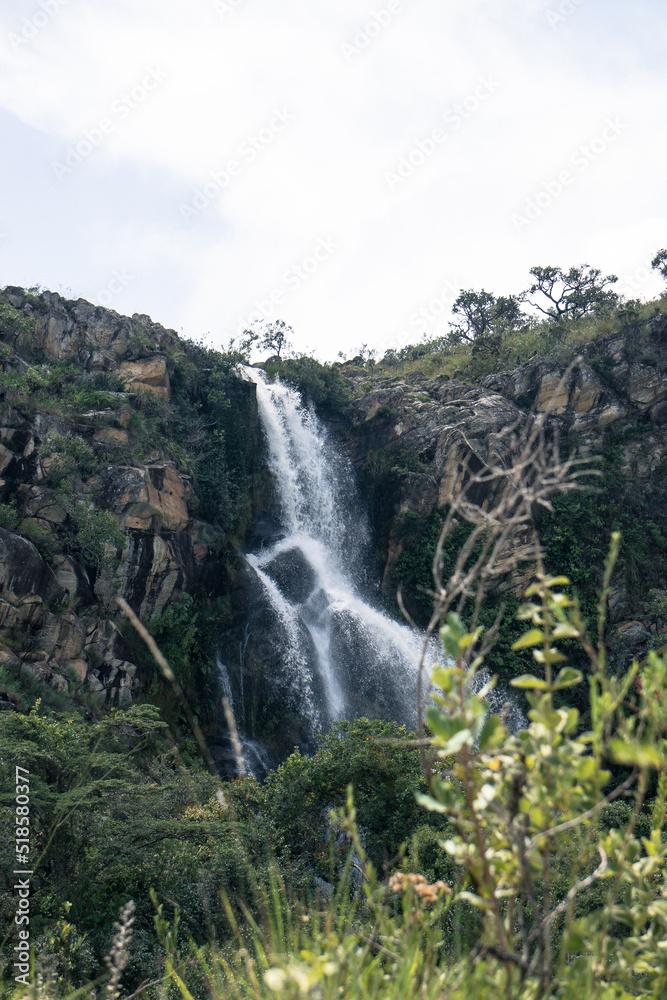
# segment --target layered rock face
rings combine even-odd
[[[237,625],[249,606],[240,568],[233,594],[218,552],[230,535],[199,517],[193,482],[174,452],[166,453],[158,437],[137,444],[152,409],[174,410],[187,346],[176,334],[137,314],[130,319],[82,301],[69,302],[51,292],[33,295],[12,287],[0,293],[0,618],[0,660],[62,692],[82,691],[102,705],[128,705],[142,689],[142,678],[119,626],[116,597],[121,595],[150,624],[182,593],[211,597],[228,594]],[[339,429],[357,467],[366,474],[381,455],[388,485],[378,529],[383,592],[395,594],[397,565],[406,544],[398,529],[402,515],[411,514],[424,521],[434,517],[461,489],[464,466],[478,469],[502,452],[502,432],[550,406],[550,429],[585,455],[599,454],[613,435],[620,473],[639,493],[648,490],[664,470],[667,453],[667,315],[659,314],[631,333],[603,336],[581,348],[582,358],[562,385],[562,376],[573,353],[562,350],[563,362],[543,358],[470,382],[414,372],[401,379],[387,369],[340,368],[353,388],[353,400]],[[610,599],[614,654],[620,664],[646,647],[667,624],[667,597],[652,616],[619,587]],[[41,377],[41,367],[69,366],[105,389],[103,404],[61,406],[45,391],[28,399]],[[229,409],[241,412],[244,425],[253,424],[248,446],[262,463],[254,384],[238,380],[222,394]],[[234,542],[243,544],[243,531],[261,535],[261,520],[246,518]],[[192,430],[209,441],[219,430],[206,420]],[[216,496],[233,497],[234,489],[218,482]],[[206,473],[211,481],[219,474],[214,461]],[[21,388],[30,374],[32,390]],[[297,571],[294,586],[305,585]]]
[[[548,411],[549,433],[557,432],[567,447],[575,447],[583,457],[600,454],[612,434],[619,454],[619,474],[631,478],[637,491],[645,490],[664,471],[667,454],[667,315],[660,313],[629,335],[607,335],[581,348],[581,359],[562,384],[567,364],[539,358],[513,370],[480,378],[474,385],[438,376],[432,380],[416,370],[404,379],[391,375],[391,369],[374,369],[370,389],[368,372],[343,368],[356,390],[349,444],[354,460],[362,471],[380,454],[393,469],[397,484],[391,507],[383,515],[384,523],[377,526],[383,539],[383,590],[390,595],[396,592],[395,569],[405,545],[395,530],[401,515],[412,513],[425,520],[448,503],[461,487],[464,464],[477,470],[502,453],[502,430],[532,420],[530,414]],[[611,617],[616,626],[612,641],[621,662],[646,645],[654,633],[665,629],[667,622],[654,615],[632,616],[632,603],[621,590],[612,595]],[[477,502],[493,500],[479,496]]]
[[[0,298],[21,319],[2,328],[6,388],[0,390],[0,504],[7,527],[0,529],[0,636],[0,659],[64,692],[82,690],[100,704],[127,706],[141,690],[143,681],[120,629],[116,596],[124,597],[146,622],[154,621],[181,592],[214,594],[224,584],[219,562],[206,541],[217,531],[188,512],[193,493],[189,478],[161,454],[159,442],[147,458],[137,455],[132,426],[147,408],[170,400],[174,370],[186,347],[176,334],[137,314],[130,319],[82,301],[71,303],[48,291],[37,296],[9,287]],[[104,408],[81,412],[11,393],[11,378],[30,370],[21,355],[25,347],[34,363],[71,363],[90,377],[123,379],[125,389],[106,393]],[[96,474],[68,474],[66,490],[55,473],[73,449]],[[72,533],[83,539],[83,555],[72,552]]]

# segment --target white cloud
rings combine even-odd
[[[139,0],[90,4],[70,0],[24,45],[9,40],[23,29],[23,11],[0,12],[4,64],[0,74],[0,107],[23,124],[4,191],[15,201],[39,201],[40,242],[59,240],[58,257],[34,253],[34,237],[15,228],[2,243],[4,281],[36,269],[29,281],[70,286],[92,297],[111,268],[124,267],[135,276],[113,307],[152,313],[164,323],[215,339],[231,333],[271,292],[286,292],[276,312],[294,325],[299,346],[313,345],[324,358],[366,343],[386,344],[405,329],[411,315],[449,280],[502,292],[523,287],[531,264],[582,262],[629,274],[666,238],[660,214],[664,67],[657,54],[666,30],[653,4],[638,4],[630,23],[621,1],[586,0],[561,25],[549,26],[545,12],[559,3],[521,2],[501,6],[490,0],[402,0],[390,17],[377,17],[386,0],[271,4],[268,0],[243,0],[221,17],[213,0]],[[598,135],[610,116],[628,125],[531,224],[518,233],[511,220]],[[285,287],[284,274],[329,236],[341,245],[299,288]],[[104,120],[111,123],[103,138],[58,185],[52,165]],[[385,174],[427,143],[435,128],[447,138],[392,191]],[[37,129],[45,161],[32,166],[29,185],[22,172],[22,148]],[[210,175],[232,162],[239,167],[218,196]],[[182,210],[208,182],[204,206],[186,222]],[[342,48],[361,32],[367,43],[348,61]],[[488,96],[475,102],[482,79],[495,81]],[[276,110],[294,119],[272,133]],[[162,80],[140,96],[150,70]],[[67,205],[69,224],[64,232],[62,203]],[[40,7],[25,6],[29,19]]]

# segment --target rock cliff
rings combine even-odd
[[[562,376],[577,351],[562,349],[557,357],[535,358],[513,369],[480,376],[471,382],[439,375],[428,377],[417,369],[398,377],[389,365],[341,367],[354,389],[348,443],[355,462],[366,477],[370,495],[376,494],[376,519],[383,592],[394,595],[406,549],[414,542],[414,531],[406,532],[405,523],[433,524],[460,486],[464,460],[479,469],[498,446],[497,433],[549,408],[551,431],[557,430],[566,450],[576,449],[582,456],[602,456],[602,487],[596,500],[601,516],[594,529],[600,550],[606,547],[611,529],[620,526],[626,536],[627,555],[611,604],[612,645],[621,663],[660,633],[667,639],[666,567],[667,499],[665,476],[667,449],[667,314],[660,311],[641,326],[602,335],[578,348],[581,358],[562,387]],[[601,564],[582,568],[594,585],[599,583]],[[580,529],[582,536],[592,527],[582,519]],[[557,564],[551,568],[566,573],[569,567]]]
[[[183,595],[220,614],[220,623],[243,614],[242,566],[235,549],[260,534],[271,501],[253,385],[237,375],[234,358],[194,346],[144,316],[123,317],[83,301],[7,287],[0,298],[0,665],[59,693],[81,696],[99,705],[127,705],[148,686],[136,647],[122,630],[115,597],[123,596],[148,624],[161,622]],[[553,568],[569,573],[584,590],[597,584],[610,530],[620,525],[627,539],[622,569],[611,603],[612,645],[617,663],[663,640],[667,621],[667,501],[665,477],[667,445],[667,313],[659,312],[631,329],[615,328],[576,348],[582,355],[563,388],[557,388],[574,352],[565,347],[500,370],[425,374],[415,367],[398,375],[392,365],[346,364],[316,371],[319,388],[342,376],[351,390],[333,423],[359,471],[373,515],[382,591],[390,601],[399,582],[414,588],[429,583],[428,570],[442,512],[460,486],[463,464],[484,465],[503,430],[554,403],[549,419],[567,448],[602,458],[602,490],[539,524]],[[0,691],[0,703],[11,704],[11,695]],[[308,358],[310,381],[317,364]]]
[[[202,517],[202,495],[226,474],[224,452],[206,457],[202,436],[225,435],[224,420],[202,418],[201,357],[192,358],[193,347],[144,316],[123,317],[83,301],[70,302],[48,291],[36,296],[14,287],[0,294],[2,377],[0,384],[0,608],[0,661],[44,682],[60,693],[86,692],[99,704],[127,706],[145,684],[130,645],[120,632],[116,596],[124,597],[146,622],[152,623],[183,593],[211,602],[224,595],[228,586],[225,551],[239,516],[229,515],[226,524]],[[230,377],[228,396],[235,400],[239,418],[255,427],[254,385]],[[223,486],[238,499],[240,489],[228,477]],[[249,459],[260,449],[250,440]]]

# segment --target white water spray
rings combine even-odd
[[[361,596],[358,585],[366,555],[368,533],[365,518],[360,511],[351,465],[333,444],[311,408],[304,407],[298,392],[277,381],[270,384],[262,371],[247,367],[244,374],[256,384],[259,414],[267,443],[269,464],[279,501],[282,536],[274,545],[246,556],[278,624],[273,641],[279,648],[286,681],[313,733],[338,718],[377,714],[413,725],[416,717],[416,680],[423,639],[419,635],[373,608]]]

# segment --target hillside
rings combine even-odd
[[[216,681],[213,656],[216,639],[243,618],[243,569],[235,548],[254,536],[274,504],[263,460],[264,446],[257,418],[254,385],[237,374],[239,356],[207,351],[138,315],[130,319],[84,302],[8,288],[0,296],[2,347],[1,499],[2,589],[0,615],[6,702],[25,705],[24,682],[33,679],[61,697],[83,697],[94,706],[125,706],[145,697],[176,709],[131,631],[123,626],[114,597],[123,596],[177,658],[176,669],[190,699],[206,705]],[[321,366],[309,359],[268,363],[267,370],[295,382],[315,403],[352,456],[372,519],[378,583],[390,609],[399,583],[416,620],[428,617],[430,603],[418,589],[430,586],[432,553],[443,513],[460,483],[460,470],[470,451],[483,464],[494,434],[545,408],[575,351],[582,355],[549,419],[564,448],[600,458],[595,490],[556,499],[556,514],[538,517],[548,563],[569,575],[592,610],[610,531],[620,527],[625,539],[611,607],[612,641],[619,662],[657,642],[665,627],[667,362],[667,315],[658,308],[642,317],[580,324],[561,342],[545,337],[546,357],[534,356],[540,340],[507,345],[501,358],[460,350],[453,358],[434,353],[400,359]],[[501,642],[492,666],[510,676],[520,670],[522,661]],[[181,635],[184,621],[190,622],[189,643]],[[519,594],[522,579],[504,587]]]
[[[31,944],[49,983],[43,998],[61,997],[107,973],[104,961],[121,907],[133,927],[122,989],[159,999],[165,974],[187,980],[194,996],[215,967],[213,995],[294,996],[289,962],[301,995],[315,995],[328,976],[336,995],[374,1000],[391,980],[400,996],[441,996],[445,981],[464,1000],[501,988],[520,998],[536,996],[535,970],[514,953],[496,960],[494,933],[513,935],[536,957],[563,946],[563,974],[580,986],[571,939],[559,921],[571,897],[577,934],[608,947],[609,981],[633,981],[632,955],[662,955],[664,900],[655,873],[664,858],[664,661],[646,651],[666,645],[667,314],[664,299],[628,319],[622,311],[570,327],[559,338],[534,328],[493,352],[412,348],[399,355],[322,366],[311,358],[268,359],[261,380],[267,402],[274,374],[298,388],[320,418],[289,397],[294,428],[310,435],[305,461],[318,453],[314,476],[348,480],[346,520],[331,522],[360,528],[336,542],[367,563],[358,579],[367,629],[363,638],[337,590],[330,617],[342,649],[354,713],[382,717],[337,721],[318,734],[296,710],[284,683],[285,668],[298,667],[292,687],[303,687],[302,662],[285,654],[277,634],[304,641],[268,578],[263,593],[248,554],[267,552],[265,567],[297,606],[308,591],[323,606],[314,571],[295,550],[280,551],[283,521],[260,393],[238,354],[206,350],[138,315],[128,318],[85,302],[9,288],[0,293],[0,472],[0,764],[4,785],[0,829],[8,843],[14,835],[14,766],[30,773]],[[507,612],[487,661],[503,692],[515,678],[530,700],[534,726],[503,735],[458,668],[440,672],[438,683],[451,693],[444,713],[431,713],[430,773],[401,718],[391,719],[392,647],[376,643],[380,676],[366,669],[374,629],[398,632],[397,586],[417,623],[429,618],[432,557],[443,518],[471,470],[507,456],[507,428],[533,422],[548,407],[548,438],[599,472],[590,488],[555,498],[552,511],[536,510],[528,531],[540,533],[548,568],[569,575],[585,618],[593,627],[609,535],[619,528],[623,535],[610,598],[608,675],[580,640],[578,608],[544,584],[533,621],[560,621],[563,655],[543,642],[551,657],[572,663],[552,684],[550,667],[538,668],[515,613],[532,569],[513,570],[490,588],[479,624],[489,626],[503,603]],[[117,596],[137,611],[169,659],[184,697],[167,681],[119,610]],[[508,892],[508,879],[526,914],[517,931],[511,910],[499,914],[501,931],[485,922],[483,893]],[[520,822],[525,835],[507,868],[508,847],[483,855],[493,863],[481,877],[470,831],[506,846]],[[604,899],[600,848],[625,875],[626,908]],[[222,720],[221,695],[234,699],[242,730],[241,764]],[[190,730],[192,714],[203,730],[222,780],[206,768]],[[461,623],[450,619],[443,635],[450,654],[470,639]],[[445,553],[445,572],[472,529],[460,522]],[[263,782],[242,773],[252,751],[264,762]],[[251,941],[266,973],[259,986],[246,949]],[[479,802],[493,793],[499,806],[478,823]],[[7,851],[0,874],[8,887],[16,876]],[[637,929],[635,938],[620,936],[614,914]],[[15,899],[5,892],[0,912],[11,923]],[[0,962],[10,963],[10,936],[0,945]],[[475,497],[481,506],[494,504],[492,489]],[[453,726],[468,742],[449,745]],[[553,938],[534,937],[555,920]],[[636,779],[635,811],[625,796]],[[559,390],[563,371],[581,356]]]

